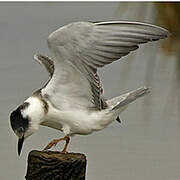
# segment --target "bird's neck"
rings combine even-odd
[[[32,96],[28,98],[25,102],[28,102],[29,104],[28,108],[26,108],[24,112],[23,111],[24,116],[28,116],[28,117],[30,120],[30,125],[32,130],[36,130],[38,129],[41,122],[43,121],[45,114],[44,104],[42,100],[37,96],[38,97],[34,96]]]

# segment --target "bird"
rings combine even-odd
[[[12,129],[18,138],[18,154],[20,156],[24,141],[38,130],[40,126],[46,126],[60,131],[64,133],[64,137],[53,140],[43,149],[47,151],[61,141],[66,141],[62,153],[67,153],[67,150],[70,138],[76,135],[87,135],[103,129],[116,120],[120,123],[120,115],[128,106],[132,102],[150,92],[150,88],[145,86],[125,93],[117,97],[110,99],[105,99],[102,83],[98,74],[98,69],[118,60],[127,55],[132,51],[136,50],[141,44],[166,38],[170,34],[169,31],[162,27],[147,23],[130,21],[108,21],[90,22],[78,21],[62,26],[50,34],[47,39],[47,42],[51,57],[40,54],[34,54],[34,59],[44,66],[48,73],[49,77],[46,83],[29,97],[10,113],[10,124]]]

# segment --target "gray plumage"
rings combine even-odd
[[[50,34],[48,38],[48,45],[54,60],[55,72],[51,80],[43,92],[49,96],[51,102],[57,107],[61,107],[64,109],[72,107],[72,106],[68,101],[69,96],[70,98],[79,103],[73,105],[73,107],[79,108],[83,107],[88,108],[96,108],[100,110],[106,105],[103,96],[101,83],[97,72],[97,68],[102,67],[115,61],[137,49],[139,44],[145,43],[149,41],[153,41],[165,38],[169,33],[167,30],[157,26],[138,22],[115,21],[113,22],[100,22],[96,23],[82,22],[77,22],[64,26]],[[61,101],[56,100],[58,95],[61,100]],[[77,76],[78,81],[74,81]]]

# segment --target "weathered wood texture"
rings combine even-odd
[[[86,168],[86,164],[87,162],[86,157],[84,154],[76,153],[70,153],[64,154],[59,152],[49,151],[48,152],[38,151],[33,150],[29,153],[28,160],[27,174],[25,175],[26,180],[85,180]]]

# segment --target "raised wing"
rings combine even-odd
[[[90,108],[94,107],[101,110],[106,104],[102,97],[102,89],[99,78],[97,74],[97,68],[113,62],[128,54],[132,51],[138,48],[138,45],[144,43],[161,39],[167,37],[168,31],[160,27],[148,24],[136,22],[116,21],[110,22],[100,22],[96,23],[82,22],[78,22],[67,25],[53,32],[48,38],[48,45],[53,57],[55,68],[54,75],[49,83],[43,91],[44,95],[48,95],[49,99],[56,107],[66,109],[66,110],[74,108]]]

